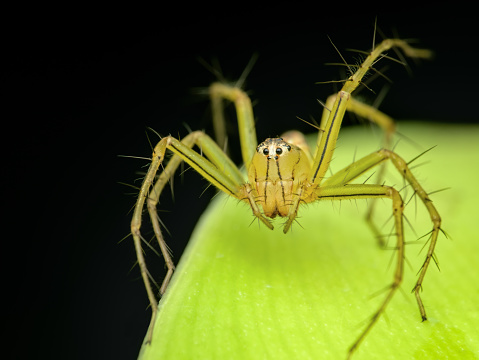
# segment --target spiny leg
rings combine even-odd
[[[216,131],[220,134],[216,135],[222,140],[226,137],[224,125],[223,104],[222,100],[225,99],[234,103],[237,116],[239,133],[243,162],[246,168],[248,168],[257,146],[257,139],[253,112],[250,98],[244,91],[237,87],[217,82],[212,84],[209,89],[210,97],[212,106],[213,120]]]
[[[380,127],[385,132],[384,147],[388,149],[392,138],[396,130],[396,126],[395,122],[391,117],[372,106],[357,100],[352,96],[347,104],[347,111],[352,113],[373,123]],[[320,141],[326,127],[327,122],[330,115],[330,111],[333,107],[337,97],[337,94],[333,94],[327,98],[322,115],[320,127],[323,131],[320,131],[317,140],[317,148],[319,148]]]
[[[412,187],[415,193],[423,202],[429,214],[433,227],[430,233],[428,250],[419,274],[418,279],[413,289],[423,321],[427,319],[425,309],[420,296],[420,292],[424,278],[431,260],[434,256],[434,252],[441,226],[441,218],[431,199],[409,169],[408,164],[398,155],[391,150],[383,149],[366,156],[351,164],[328,179],[324,181],[323,186],[341,186],[349,183],[362,174],[387,160],[391,161],[398,171]]]
[[[384,133],[384,137],[383,148],[390,149],[392,138],[396,130],[396,125],[394,121],[391,117],[372,106],[361,102],[351,97],[347,105],[347,111],[366,119],[380,127]],[[366,221],[371,229],[377,240],[380,247],[385,247],[386,243],[372,220],[376,202],[373,198],[369,203],[368,210],[366,214]],[[325,128],[329,115],[329,108],[332,108],[338,95],[334,94],[329,96],[326,102],[321,121],[321,128]],[[386,168],[384,164],[379,169],[376,177],[377,183],[381,183],[384,178]],[[318,146],[322,136],[318,136]]]
[[[395,47],[401,48],[406,55],[410,57],[427,58],[431,56],[431,52],[427,50],[413,48],[405,41],[398,39],[386,39],[376,46],[374,50],[368,55],[361,65],[357,68],[356,72],[349,77],[342,88],[339,92],[333,105],[330,109],[329,115],[325,125],[319,133],[318,137],[317,148],[315,155],[314,162],[308,177],[309,183],[318,184],[322,182],[329,167],[330,162],[333,155],[344,114],[348,107],[351,97],[352,92],[361,84],[362,80],[369,70],[372,69],[376,61],[384,56],[383,52]]]
[[[176,154],[172,156],[167,165],[161,173],[154,186],[151,190],[147,199],[147,206],[155,235],[160,247],[167,269],[167,273],[164,278],[159,292],[161,297],[165,292],[168,284],[175,269],[175,267],[167,245],[163,237],[156,209],[161,194],[165,186],[173,176],[182,161],[181,157]],[[187,146],[192,148],[194,145],[195,136],[188,136],[183,139],[183,143]]]
[[[161,251],[166,263],[168,270],[160,289],[160,295],[163,295],[175,268],[167,247],[162,235],[156,208],[161,194],[165,185],[173,175],[183,159],[180,155],[175,154],[170,160],[164,170],[160,175],[147,200],[147,205],[154,231],[160,245]],[[192,148],[194,145],[198,145],[212,163],[222,171],[232,176],[237,184],[242,183],[242,178],[233,162],[228,158],[224,154],[214,141],[202,132],[197,131],[184,138],[181,143],[188,148]]]
[[[390,285],[386,296],[375,313],[372,316],[367,325],[356,340],[351,346],[348,353],[348,360],[377,322],[398,289],[403,279],[405,249],[403,225],[403,217],[404,203],[398,191],[391,187],[380,185],[340,185],[334,185],[317,188],[315,192],[320,200],[364,199],[388,198],[392,200],[393,217],[395,221],[396,251],[396,264],[393,281]]]
[[[146,338],[147,343],[151,343],[153,328],[158,308],[157,303],[157,299],[150,283],[150,275],[148,271],[143,253],[142,244],[143,238],[140,231],[142,220],[142,216],[145,200],[149,198],[150,190],[153,185],[156,174],[164,158],[165,147],[163,140],[155,148],[150,166],[142,184],[135,207],[131,223],[131,233],[133,237],[135,249],[140,270],[144,285],[146,289],[152,312],[150,323]],[[168,273],[167,277],[170,277],[174,268],[172,261],[167,249],[164,252],[165,243],[160,230],[159,231],[160,236],[159,238],[154,225],[156,235],[159,242],[162,253],[168,268]],[[169,168],[166,174],[170,174],[172,169],[174,171],[179,164],[181,160],[173,157]],[[167,178],[165,182],[170,178],[166,175]],[[161,149],[158,147],[162,145]],[[162,154],[160,157],[158,154]]]
[[[174,270],[174,265],[161,231],[160,223],[156,208],[161,194],[166,184],[182,161],[186,162],[212,184],[224,192],[239,199],[254,202],[251,194],[244,194],[242,189],[243,179],[242,174],[211,138],[202,132],[198,131],[190,134],[180,141],[170,136],[163,138],[154,148],[151,164],[142,184],[131,223],[131,229],[141,273],[152,309],[152,317],[147,336],[147,342],[151,341],[153,326],[157,312],[157,300],[152,288],[141,244],[143,240],[140,232],[143,208],[146,200],[155,235],[159,244],[168,269],[167,274],[161,286],[160,293],[164,293]],[[164,160],[167,149],[175,153],[154,185],[154,181],[160,167]],[[199,146],[209,160],[192,150],[193,145]],[[271,227],[268,220],[259,212],[254,214],[266,224]]]

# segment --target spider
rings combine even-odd
[[[242,158],[247,171],[247,179],[215,141],[202,131],[194,131],[181,140],[169,136],[163,137],[154,148],[149,169],[142,183],[131,223],[131,229],[141,273],[152,309],[152,316],[146,342],[151,342],[153,326],[158,309],[157,300],[152,288],[142,248],[143,239],[140,230],[145,201],[155,234],[168,269],[159,291],[163,295],[173,274],[175,267],[162,234],[157,208],[159,198],[166,184],[183,161],[199,173],[210,183],[226,194],[248,204],[254,216],[269,229],[274,229],[270,218],[285,217],[283,232],[287,234],[295,220],[301,205],[323,200],[368,199],[386,198],[391,200],[395,231],[397,257],[393,280],[388,288],[386,296],[361,333],[349,349],[348,358],[352,355],[379,319],[401,284],[403,277],[405,243],[403,225],[403,211],[405,205],[398,190],[393,187],[379,184],[354,184],[354,179],[389,160],[422,201],[430,216],[432,227],[429,236],[427,253],[413,289],[423,322],[428,318],[419,293],[429,265],[434,256],[434,251],[441,226],[441,218],[427,193],[413,175],[405,161],[397,153],[384,148],[358,160],[331,176],[326,175],[336,144],[342,121],[346,110],[360,114],[390,133],[394,127],[392,120],[381,112],[352,98],[352,94],[377,61],[387,56],[383,53],[392,48],[400,48],[407,57],[426,58],[430,56],[429,50],[413,48],[406,41],[398,39],[386,39],[374,47],[364,60],[344,82],[342,90],[328,98],[319,128],[315,152],[311,153],[302,135],[298,132],[289,132],[279,138],[269,138],[258,145],[251,102],[245,92],[238,87],[214,82],[209,88],[215,126],[222,126],[222,101],[228,100],[234,103],[238,121]],[[165,157],[167,151],[174,153],[165,166]],[[199,154],[192,148],[196,146],[202,150]]]

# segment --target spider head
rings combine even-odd
[[[259,154],[267,158],[267,160],[273,160],[278,161],[281,156],[288,154],[292,150],[292,146],[286,142],[281,138],[269,138],[260,144],[259,144],[256,150]]]

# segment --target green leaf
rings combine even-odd
[[[273,232],[255,221],[248,206],[221,195],[216,197],[202,217],[182,258],[167,292],[161,301],[151,345],[144,345],[139,356],[142,360],[155,359],[343,359],[386,294],[384,290],[392,281],[394,251],[379,248],[364,219],[367,204],[365,200],[336,202],[324,201],[304,206],[300,210],[298,222],[288,234],[282,234],[282,219],[275,220]],[[419,199],[411,198],[406,209],[406,215],[414,230],[407,230],[406,264],[402,291],[397,293],[381,318],[354,355],[354,359],[477,359],[479,351],[479,260],[479,244],[477,231],[479,198],[477,189],[479,149],[479,126],[430,125],[417,123],[403,126],[399,130],[409,140],[401,140],[395,150],[407,161],[433,146],[438,146],[413,163],[417,167],[412,171],[428,192],[450,187],[450,189],[430,195],[443,219],[443,228],[451,237],[440,236],[436,251],[441,271],[432,263],[425,278],[422,295],[429,321],[422,322],[412,290],[419,269],[425,256],[424,244],[428,237],[416,240],[432,229],[428,215]],[[333,172],[380,147],[380,141],[372,135],[370,129],[350,128],[342,131],[332,165]],[[375,220],[385,234],[392,231],[390,200],[378,201]],[[401,176],[390,166],[387,182],[401,189],[404,185]],[[401,193],[407,202],[411,197],[412,190],[406,187]],[[394,246],[395,238],[391,237],[389,245]]]

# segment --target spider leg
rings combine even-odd
[[[372,316],[367,325],[356,340],[351,346],[348,353],[348,360],[377,322],[398,289],[403,279],[405,245],[404,241],[403,218],[404,203],[398,191],[393,188],[388,186],[378,185],[335,184],[317,188],[315,192],[319,200],[367,199],[388,198],[392,200],[392,209],[395,222],[395,230],[397,255],[393,281],[388,288],[387,294],[377,310]]]
[[[413,48],[405,41],[398,39],[386,39],[376,46],[374,50],[368,55],[361,65],[357,68],[356,72],[347,79],[336,97],[332,106],[326,105],[330,110],[328,116],[324,115],[322,120],[318,137],[314,160],[308,179],[311,184],[319,184],[323,181],[333,155],[345,111],[352,106],[360,110],[355,104],[351,105],[351,95],[357,87],[361,84],[364,77],[373,66],[377,60],[383,56],[383,52],[395,47],[400,48],[407,56],[419,58],[427,58],[431,56],[431,52],[427,50]]]
[[[147,336],[147,342],[151,341],[154,321],[158,310],[157,301],[151,285],[142,247],[142,237],[140,232],[143,210],[146,201],[153,228],[168,270],[160,289],[160,295],[164,293],[174,271],[175,267],[161,231],[160,222],[156,208],[161,194],[168,181],[173,175],[181,162],[186,162],[212,184],[229,195],[241,200],[253,203],[257,208],[252,207],[254,213],[257,217],[271,228],[271,224],[260,212],[251,193],[246,191],[242,174],[230,159],[226,156],[221,148],[207,135],[199,130],[188,135],[181,141],[169,136],[164,138],[155,146],[152,157],[152,161],[142,184],[131,223],[131,231],[134,241],[135,248],[140,269],[152,310],[152,317]],[[164,160],[167,149],[173,152],[173,156],[160,174],[155,184],[155,178]],[[196,145],[201,148],[202,153],[206,155],[207,159],[191,149]]]
[[[392,137],[396,130],[396,125],[394,119],[372,106],[357,100],[352,96],[347,104],[346,110],[355,114],[362,118],[366,119],[380,127],[385,132],[384,147],[389,149]],[[329,117],[330,111],[333,107],[338,94],[332,94],[327,98],[322,115],[320,129],[324,129],[318,134],[317,143],[317,149],[319,149],[320,142]]]
[[[420,290],[429,265],[434,255],[434,251],[441,228],[441,218],[438,212],[428,194],[413,175],[406,162],[398,155],[391,150],[383,149],[366,156],[351,164],[328,179],[324,181],[323,186],[337,186],[346,185],[363,173],[387,160],[391,161],[398,171],[412,187],[415,193],[421,199],[429,214],[433,227],[430,233],[428,250],[419,274],[418,279],[413,289],[420,311],[422,320],[427,320],[425,309],[420,296]]]
[[[220,145],[225,141],[226,135],[226,131],[224,126],[225,122],[223,112],[223,99],[233,102],[236,110],[241,147],[243,162],[247,169],[252,159],[258,144],[256,134],[253,111],[250,99],[247,94],[238,87],[216,82],[210,85],[209,91],[212,107],[213,123],[215,128],[215,132]]]
[[[362,118],[366,119],[380,127],[384,133],[384,138],[383,147],[389,149],[391,145],[392,138],[396,130],[396,126],[395,122],[391,117],[374,107],[357,100],[352,96],[347,104],[347,111],[355,114]],[[366,214],[366,220],[371,229],[374,233],[380,247],[385,247],[385,240],[380,235],[372,220],[376,202],[376,199],[371,199],[368,206],[368,210]],[[324,129],[329,116],[329,109],[333,107],[336,100],[337,94],[332,94],[327,100],[323,111],[320,128]],[[386,168],[383,163],[377,172],[376,183],[381,183],[384,178]],[[319,145],[323,133],[321,131],[317,140]]]

